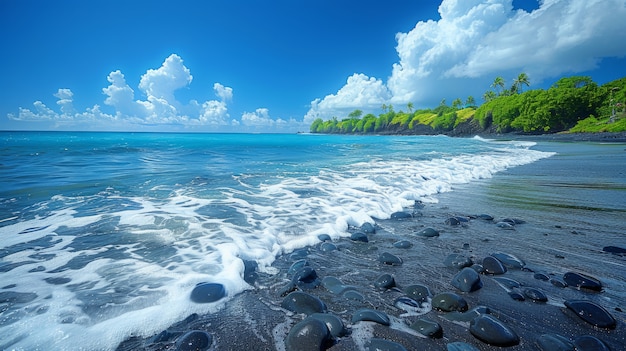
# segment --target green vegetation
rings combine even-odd
[[[406,107],[408,112],[400,111],[396,112],[392,105],[382,104],[382,113],[377,116],[370,114],[361,117],[363,112],[357,109],[341,120],[336,117],[325,121],[318,119],[311,124],[310,129],[312,133],[372,134],[461,134],[501,132],[545,133],[566,132],[617,132],[626,131],[626,77],[598,86],[590,77],[576,76],[561,78],[547,90],[539,89],[522,91],[524,86],[529,87],[531,82],[525,73],[520,73],[509,89],[505,88],[506,83],[502,77],[496,77],[491,85],[494,90],[487,91],[483,96],[484,103],[477,107],[474,97],[468,96],[464,101],[460,98],[455,98],[449,107],[443,99],[438,107],[431,109],[414,110],[413,103],[408,103]]]

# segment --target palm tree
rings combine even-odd
[[[497,76],[491,86],[497,90],[501,90],[497,93],[499,94],[504,89],[505,83],[504,79],[501,76]]]
[[[413,103],[412,102],[408,102],[407,104],[407,108],[410,114],[411,112],[412,114],[412,111],[414,107]]]
[[[486,103],[487,102],[494,100],[496,98],[496,94],[494,91],[490,90],[483,94],[483,99]]]
[[[465,103],[466,107],[472,107],[476,105],[476,101],[472,95],[468,96]]]
[[[522,91],[522,86],[525,85],[529,88],[530,83],[527,74],[522,72],[518,76],[515,80],[514,79],[513,86],[517,88],[515,88],[515,92],[521,93]]]
[[[456,109],[459,109],[462,104],[462,100],[460,98],[456,98],[452,103],[452,107]]]
[[[384,102],[381,107],[381,108],[385,114],[386,111],[387,112],[388,107],[386,103],[385,105]]]

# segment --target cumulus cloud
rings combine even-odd
[[[390,92],[382,81],[374,77],[369,77],[364,74],[355,74],[347,78],[346,84],[335,94],[328,95],[322,99],[317,99],[311,102],[311,107],[303,120],[309,123],[318,118],[327,119],[335,116],[339,117],[345,115],[355,109],[368,110],[380,109],[381,105],[387,103],[391,96]]]
[[[626,0],[544,0],[539,2],[539,7],[531,12],[513,8],[513,0],[443,0],[439,8],[440,20],[419,21],[411,31],[396,34],[398,62],[393,65],[390,78],[376,89],[380,101],[387,100],[395,105],[411,102],[420,107],[434,107],[444,98],[465,98],[470,95],[478,98],[486,91],[496,76],[501,76],[510,82],[522,71],[531,78],[531,84],[564,74],[573,74],[596,68],[602,57],[626,57],[626,20]],[[304,120],[311,121],[316,118],[342,117],[348,114],[345,110],[352,96],[348,93],[356,84],[349,79],[348,83],[335,94],[313,101]],[[358,108],[368,106],[362,103]]]
[[[135,97],[135,90],[129,86],[123,73],[119,70],[110,72],[107,78],[109,85],[101,90],[106,97],[103,103],[114,110],[114,114],[108,114],[102,111],[99,104],[80,112],[76,111],[73,104],[73,92],[69,89],[60,89],[53,95],[58,99],[57,103],[60,113],[53,110],[40,101],[35,101],[33,109],[20,108],[17,116],[9,114],[10,119],[26,121],[35,121],[78,122],[87,120],[94,121],[106,120],[119,122],[124,125],[152,125],[175,124],[187,126],[224,126],[230,124],[227,103],[233,98],[233,89],[218,83],[213,84],[213,92],[220,100],[208,100],[201,103],[193,100],[183,104],[175,98],[175,91],[188,86],[192,82],[193,78],[189,70],[178,55],[173,54],[166,58],[161,67],[154,69],[149,69],[141,77],[138,89],[146,98],[142,99]]]

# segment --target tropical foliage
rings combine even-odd
[[[535,89],[523,91],[523,86],[530,87],[529,77],[522,72],[513,82],[510,89],[505,89],[506,83],[502,77],[496,77],[490,87],[496,90],[488,90],[483,96],[484,103],[477,108],[475,98],[469,96],[464,100],[457,98],[453,100],[451,106],[447,105],[444,98],[436,108],[415,110],[412,102],[407,104],[407,113],[401,110],[396,112],[392,105],[382,105],[382,113],[377,116],[370,114],[361,117],[363,113],[360,109],[351,112],[346,118],[339,120],[336,116],[329,120],[316,119],[310,126],[310,131],[314,133],[393,134],[424,134],[453,133],[460,129],[470,132],[503,132],[548,133],[567,131],[575,132],[626,131],[626,77],[600,86],[589,77],[583,76],[563,77],[547,89]]]

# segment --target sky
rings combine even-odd
[[[141,131],[190,132],[306,132],[314,119],[344,118],[355,109],[378,115],[383,104],[406,111],[409,101],[416,108],[434,108],[441,102],[472,96],[480,103],[495,77],[502,76],[508,85],[522,72],[527,74],[532,88],[547,88],[563,76],[580,75],[591,76],[599,85],[626,76],[626,0],[297,0],[214,0],[210,1],[116,0],[0,0],[0,130]]]

